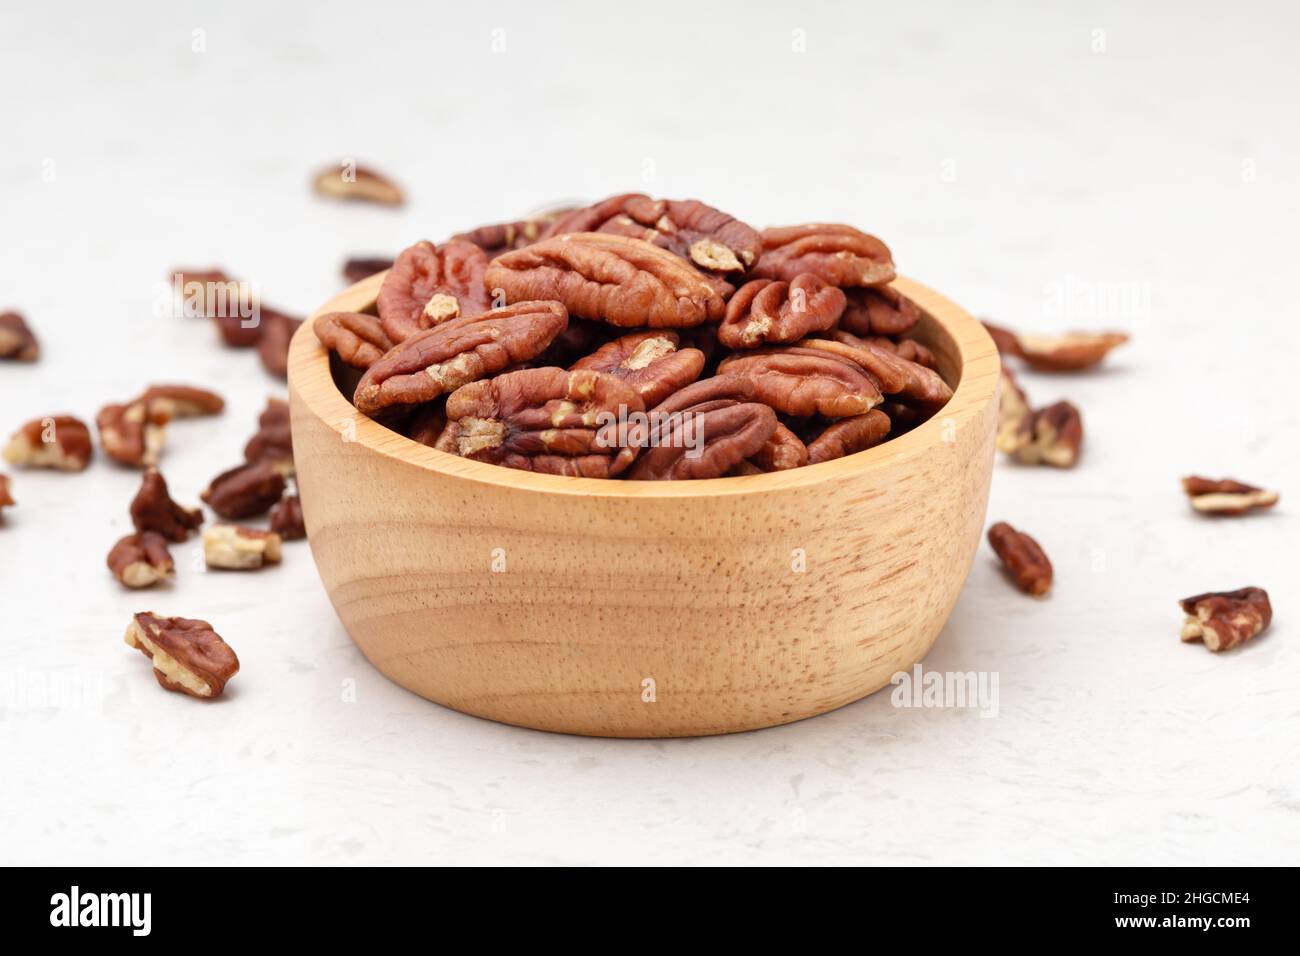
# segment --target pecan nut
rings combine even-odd
[[[1202,513],[1227,516],[1240,516],[1252,511],[1270,508],[1278,502],[1280,496],[1277,491],[1260,488],[1229,479],[1213,480],[1197,476],[1189,476],[1182,480],[1183,487],[1193,508]]]
[[[420,241],[404,250],[397,258],[382,283],[377,300],[377,310],[384,331],[393,343],[399,343],[415,334],[456,318],[465,318],[486,312],[492,305],[490,294],[484,280],[488,259],[482,249],[470,243],[453,241],[438,247],[427,241]]]
[[[295,494],[286,494],[271,512],[269,524],[270,530],[279,536],[283,541],[303,539],[307,536],[300,497]]]
[[[1037,541],[1026,533],[1018,531],[1005,522],[998,522],[989,528],[988,537],[990,544],[1020,590],[1034,596],[1041,596],[1051,589],[1053,577],[1052,565]]]
[[[1067,401],[1060,401],[1041,409],[1034,410],[1020,418],[1016,425],[999,428],[997,447],[1018,462],[1025,464],[1045,464],[1061,468],[1072,468],[1077,462],[1084,434],[1081,415],[1077,407]]]
[[[158,469],[150,468],[144,474],[140,488],[130,506],[130,515],[137,532],[155,532],[170,541],[179,543],[187,540],[192,532],[201,526],[203,519],[201,510],[184,508],[171,499],[167,484]]]
[[[864,415],[855,416],[832,423],[815,439],[807,446],[808,461],[814,464],[847,456],[877,445],[887,437],[891,427],[890,418],[881,410],[873,409]]]
[[[538,356],[568,324],[565,308],[556,301],[523,301],[478,315],[450,321],[411,336],[367,369],[354,392],[354,405],[366,415],[394,405],[412,405],[430,401],[464,385]]]
[[[1095,333],[1083,332],[1068,332],[1060,335],[1033,335],[1022,333],[1017,336],[1017,355],[1030,367],[1042,372],[1063,372],[1084,370],[1100,363],[1111,350],[1130,341],[1126,333],[1110,332]]]
[[[558,214],[552,213],[526,219],[509,222],[489,224],[452,236],[451,241],[460,241],[472,243],[482,249],[491,258],[513,250],[523,248],[539,240],[549,225],[554,222]]]
[[[813,274],[802,274],[789,282],[758,278],[742,286],[728,302],[725,318],[718,330],[718,340],[730,349],[751,349],[766,344],[795,342],[814,332],[821,332],[832,328],[840,318],[846,303],[845,293],[837,287],[828,285]]]
[[[1214,652],[1230,650],[1261,633],[1272,621],[1272,610],[1267,591],[1257,587],[1248,587],[1228,592],[1213,592],[1196,595],[1179,601],[1186,618],[1179,637],[1185,642],[1203,641],[1207,648]]]
[[[588,369],[613,375],[632,385],[647,407],[652,407],[674,392],[695,381],[705,365],[704,353],[692,348],[679,349],[679,336],[670,330],[627,334],[601,346],[597,351],[573,364],[571,370]]]
[[[346,260],[342,268],[342,274],[349,283],[355,284],[371,276],[390,269],[395,261],[391,258],[375,257],[371,258],[359,257],[353,257]]]
[[[228,520],[239,520],[264,514],[279,501],[285,490],[286,485],[284,477],[273,461],[265,459],[235,467],[217,476],[200,496],[219,516]]]
[[[250,284],[233,278],[220,269],[203,270],[175,269],[172,273],[172,281],[179,294],[185,315],[206,317],[213,320],[225,345],[234,348],[248,348],[256,345],[261,334],[259,307]]]
[[[171,384],[159,384],[150,386],[135,400],[153,405],[172,419],[178,419],[213,415],[221,413],[225,406],[224,399],[216,393],[199,387]]]
[[[507,373],[461,387],[448,398],[446,408],[448,427],[438,445],[464,457],[524,470],[563,475],[606,478],[621,474],[636,459],[637,447],[619,441],[616,424],[631,414],[644,412],[644,404],[634,389],[616,377],[588,370],[567,371],[559,368],[540,368]]]
[[[912,339],[896,339],[885,336],[859,336],[846,331],[841,327],[833,332],[831,337],[834,341],[860,348],[869,345],[892,353],[903,359],[935,371],[939,369],[937,357],[928,347]]]
[[[160,582],[174,578],[174,562],[169,552],[166,540],[160,535],[150,530],[122,537],[109,552],[106,563],[114,578],[126,587],[132,589],[140,589],[150,587]]]
[[[258,430],[246,445],[244,451],[245,461],[249,463],[269,462],[276,471],[283,475],[294,474],[293,449],[289,407],[287,401],[271,397],[258,420]]]
[[[367,369],[393,347],[378,318],[367,314],[351,312],[324,313],[313,322],[313,332],[326,348],[336,353],[342,361],[356,368]]]
[[[282,379],[287,378],[287,366],[290,343],[294,334],[303,323],[303,319],[297,318],[278,311],[263,307],[261,311],[261,333],[257,345],[260,360],[264,368],[273,375]]]
[[[916,304],[890,285],[851,289],[846,292],[847,303],[838,326],[848,333],[860,336],[882,336],[903,335],[915,327],[920,317],[920,311]]]
[[[879,285],[892,281],[896,276],[890,249],[879,239],[847,225],[815,223],[795,226],[771,228],[762,231],[763,252],[751,273],[751,277],[790,280],[803,273],[812,273],[831,285],[842,287],[855,287]]]
[[[331,199],[369,202],[391,206],[400,206],[404,201],[404,196],[399,186],[385,175],[372,168],[348,162],[323,169],[313,177],[313,188],[317,194]]]
[[[526,248],[502,255],[489,265],[485,279],[490,288],[503,290],[508,301],[552,299],[563,303],[571,315],[622,327],[683,328],[722,320],[726,304],[717,287],[687,260],[643,240],[599,233],[576,233],[547,238]]]
[[[203,546],[205,562],[208,568],[228,570],[256,570],[270,564],[279,564],[282,556],[282,539],[276,531],[265,532],[236,525],[216,524],[203,531]]]
[[[13,312],[0,313],[0,359],[28,362],[34,362],[39,358],[40,352],[39,342],[21,314]]]
[[[164,618],[150,612],[135,613],[125,633],[125,642],[151,659],[155,676],[162,688],[200,698],[214,698],[221,694],[226,684],[239,670],[239,662],[234,652],[206,621],[176,617]]]
[[[772,434],[759,449],[747,460],[758,472],[767,473],[802,467],[810,462],[810,448],[787,426],[779,422]]]
[[[751,380],[757,400],[787,415],[804,416],[816,414],[831,418],[842,418],[865,414],[882,401],[881,392],[860,366],[836,356],[809,349],[796,348],[752,353],[738,353],[724,360],[719,367],[719,373],[744,377]]]
[[[125,404],[110,404],[101,409],[96,419],[104,452],[117,463],[139,468],[155,466],[159,461],[165,438],[165,427],[170,419],[169,409],[163,404],[138,399]]]
[[[414,441],[429,447],[437,447],[437,442],[447,425],[444,401],[436,401],[420,407],[414,412],[405,429],[406,435]]]
[[[1020,349],[1018,337],[1014,332],[985,320],[980,320],[985,329],[989,334],[993,341],[997,350],[1002,357],[1020,357]]]
[[[3,508],[15,506],[16,502],[12,496],[11,487],[11,479],[6,475],[0,473],[0,524],[3,524]]]
[[[724,400],[700,404],[653,423],[648,444],[628,474],[630,480],[668,480],[705,479],[725,476],[735,467],[757,453],[771,437],[778,424],[775,412],[767,405],[756,403],[739,403]]]
[[[4,459],[11,464],[28,468],[46,468],[71,472],[84,470],[92,458],[93,447],[88,427],[76,417],[65,415],[55,415],[28,421],[15,432],[4,449]]]

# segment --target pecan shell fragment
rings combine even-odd
[[[1267,591],[1257,587],[1249,587],[1227,592],[1214,592],[1196,595],[1182,600],[1180,605],[1186,617],[1180,636],[1184,642],[1203,641],[1207,648],[1214,652],[1229,650],[1260,634],[1271,623],[1272,610]]]

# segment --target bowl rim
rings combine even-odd
[[[918,304],[924,315],[941,326],[953,341],[958,359],[959,380],[950,401],[922,425],[884,444],[835,460],[779,472],[686,481],[638,481],[574,477],[535,473],[467,459],[426,446],[390,429],[356,410],[334,383],[327,351],[311,330],[317,316],[335,311],[365,311],[373,307],[386,271],[356,283],[313,312],[291,340],[288,368],[289,395],[343,441],[357,443],[386,458],[446,477],[503,488],[557,494],[635,499],[656,498],[702,498],[803,488],[865,472],[921,454],[946,441],[944,429],[957,428],[978,418],[994,399],[1000,376],[1000,359],[994,343],[982,324],[957,304],[918,282],[899,276],[890,285]],[[350,422],[354,437],[344,437]]]

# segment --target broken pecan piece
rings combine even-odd
[[[1202,513],[1227,516],[1239,516],[1258,509],[1267,509],[1276,504],[1280,497],[1277,491],[1263,489],[1229,479],[1213,480],[1190,475],[1182,480],[1182,484],[1193,508]]]
[[[200,496],[219,516],[228,520],[239,520],[263,514],[279,501],[284,492],[286,485],[284,477],[271,460],[260,460],[228,470],[217,476]]]
[[[154,466],[158,463],[165,439],[165,426],[170,419],[169,410],[162,404],[138,399],[126,404],[110,404],[101,409],[96,418],[102,446],[106,454],[118,463],[138,468]]]
[[[269,564],[279,564],[282,556],[282,539],[278,533],[260,531],[237,525],[219,524],[208,527],[203,533],[203,547],[206,566],[213,569],[236,570],[257,570]]]
[[[523,301],[474,316],[453,320],[411,336],[369,367],[354,392],[354,405],[368,415],[393,405],[413,405],[430,401],[464,385],[538,356],[567,325],[567,313],[560,303],[553,301]]]
[[[140,488],[130,506],[130,514],[137,532],[156,532],[168,540],[179,543],[187,540],[192,532],[201,526],[204,518],[200,509],[185,509],[170,498],[168,487],[162,475],[157,469],[149,468],[144,474]]]
[[[882,401],[882,395],[874,382],[859,366],[842,358],[809,349],[795,348],[734,354],[719,364],[719,373],[750,378],[756,399],[782,413],[795,416],[820,415],[830,418],[841,418],[864,414]]]
[[[840,420],[829,425],[807,448],[809,462],[814,464],[847,456],[872,447],[885,439],[891,428],[890,418],[879,409],[873,409],[865,414]]]
[[[919,321],[920,311],[917,305],[891,286],[884,285],[866,288],[851,289],[846,292],[847,302],[838,327],[857,336],[879,336],[902,335],[911,330]]]
[[[383,174],[371,168],[359,165],[349,161],[323,169],[313,179],[313,187],[316,193],[327,198],[370,202],[392,206],[400,206],[404,201],[404,196],[399,186]]]
[[[770,228],[761,232],[763,251],[750,277],[790,280],[803,273],[812,273],[831,285],[842,287],[855,287],[879,285],[892,281],[896,275],[889,248],[877,238],[848,225],[815,223],[796,226]]]
[[[371,276],[390,269],[395,261],[391,258],[372,258],[354,257],[346,260],[342,269],[342,273],[349,283],[355,284]]]
[[[244,453],[246,462],[251,463],[266,461],[281,475],[292,475],[294,471],[292,438],[289,407],[287,401],[271,397],[258,420],[258,430],[245,446]]]
[[[21,315],[15,312],[0,313],[0,359],[28,362],[34,362],[39,358],[40,352],[39,344],[35,336]]]
[[[655,420],[647,446],[627,475],[632,480],[675,480],[715,478],[725,476],[735,467],[760,451],[771,437],[778,424],[775,412],[767,405],[756,403],[739,403],[723,400],[694,406],[665,419]]]
[[[136,589],[146,588],[174,577],[174,562],[169,552],[166,540],[160,535],[150,530],[122,537],[109,552],[106,563],[114,578],[127,588]]]
[[[234,652],[206,621],[176,617],[168,618],[158,617],[150,611],[135,614],[125,633],[125,642],[151,659],[155,676],[159,684],[166,689],[201,698],[214,698],[221,694],[226,684],[239,670],[239,662]]]
[[[56,415],[32,420],[22,426],[13,434],[4,450],[4,459],[14,465],[29,468],[46,468],[71,472],[84,470],[92,457],[93,448],[88,427],[76,417],[65,415]]]
[[[622,327],[683,328],[722,320],[726,304],[717,287],[687,260],[643,240],[599,233],[575,233],[549,238],[491,261],[485,279],[490,288],[503,290],[508,301],[551,299],[563,303],[571,315]]]
[[[367,314],[351,312],[333,312],[318,316],[313,323],[313,332],[325,347],[337,353],[342,361],[356,368],[367,369],[392,348],[393,344],[384,331],[379,319]]]
[[[696,349],[678,349],[679,336],[670,330],[628,334],[605,344],[592,354],[574,363],[570,369],[588,369],[613,375],[625,381],[635,389],[647,407],[652,407],[674,392],[696,380],[705,365],[704,353]]]
[[[845,293],[837,287],[829,286],[813,274],[802,274],[789,282],[767,279],[758,279],[748,282],[737,291],[728,303],[724,320],[718,330],[718,340],[730,349],[751,349],[766,344],[795,342],[814,332],[826,331],[834,326],[844,310],[846,301]]]
[[[1024,464],[1045,464],[1062,468],[1070,468],[1076,464],[1083,439],[1083,428],[1079,409],[1068,401],[1060,401],[1041,409],[1035,410],[1020,418],[1014,426],[1000,427],[996,446],[1015,460]],[[1004,387],[1004,402],[1010,390]],[[1013,403],[1017,400],[1014,395],[1010,397]]]
[[[1249,587],[1227,592],[1213,592],[1192,596],[1179,602],[1186,616],[1180,636],[1184,642],[1203,641],[1209,650],[1216,652],[1229,650],[1256,636],[1269,626],[1272,618],[1272,610],[1267,591],[1257,587]]]
[[[468,242],[451,241],[438,248],[428,241],[420,241],[404,250],[397,258],[382,283],[377,297],[377,309],[381,324],[389,339],[396,344],[417,333],[453,319],[475,316],[491,309],[491,295],[484,281],[488,260],[482,249]]]
[[[261,333],[257,345],[260,360],[264,368],[272,374],[282,379],[287,378],[287,366],[290,342],[293,336],[304,320],[264,307],[261,311]]]
[[[147,403],[159,409],[171,419],[178,419],[213,415],[221,413],[225,406],[224,399],[216,393],[205,389],[190,386],[170,384],[150,385],[135,401]]]
[[[295,494],[286,494],[281,501],[271,512],[269,524],[270,530],[279,535],[282,540],[299,540],[306,537],[306,532],[301,503],[299,496]]]
[[[502,374],[493,379],[472,382],[455,391],[447,400],[448,427],[438,445],[464,457],[524,470],[582,477],[610,478],[626,470],[637,455],[637,447],[619,444],[618,423],[630,414],[644,412],[644,404],[634,389],[616,377],[588,370],[567,371],[559,368],[537,368]]]
[[[990,544],[1020,590],[1030,595],[1041,596],[1051,588],[1053,576],[1052,565],[1039,544],[1030,536],[1013,528],[1005,522],[998,522],[989,528],[988,537]]]

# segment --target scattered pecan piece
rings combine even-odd
[[[11,479],[6,475],[0,473],[0,524],[3,524],[3,509],[6,507],[11,507],[16,504],[11,491]]]
[[[813,274],[801,274],[790,282],[767,279],[756,279],[743,285],[728,302],[725,318],[718,330],[719,341],[730,349],[751,349],[766,344],[795,342],[814,332],[826,331],[835,325],[845,307],[845,293],[837,287],[829,286]]]
[[[482,249],[470,243],[453,241],[438,247],[427,241],[420,241],[404,250],[397,258],[382,283],[377,300],[377,310],[383,329],[393,343],[399,343],[415,334],[456,318],[467,318],[488,311],[492,304],[489,288],[484,281],[488,260]]]
[[[808,447],[808,461],[814,464],[847,456],[870,448],[884,440],[891,428],[890,418],[879,409],[873,409],[865,414],[840,420],[829,425]]]
[[[203,515],[200,509],[187,509],[174,502],[170,497],[168,487],[161,473],[156,468],[149,468],[144,474],[140,488],[130,506],[130,514],[137,532],[154,532],[171,541],[179,543],[186,541],[194,530],[200,527],[203,521]]]
[[[1212,592],[1193,596],[1180,601],[1180,605],[1186,616],[1180,636],[1184,642],[1203,641],[1208,649],[1214,652],[1230,650],[1259,634],[1271,624],[1272,610],[1267,591],[1257,587],[1247,587],[1229,592]]]
[[[735,467],[760,451],[771,437],[778,424],[775,412],[767,405],[756,403],[739,403],[724,400],[700,404],[655,422],[649,437],[649,447],[644,449],[628,474],[630,480],[671,480],[715,478],[725,476]]]
[[[797,343],[798,348],[831,354],[858,365],[871,377],[883,395],[898,396],[903,400],[918,404],[931,412],[942,407],[952,398],[952,390],[934,370],[904,358],[892,350],[878,346],[862,339],[859,345],[847,345],[840,341],[821,339],[806,339]]]
[[[1020,333],[983,321],[984,326],[993,338],[1001,355],[1017,357],[1034,369],[1045,372],[1064,372],[1084,370],[1100,363],[1111,350],[1129,341],[1128,334],[1117,332],[1087,332],[1077,331],[1048,335]]]
[[[168,408],[163,404],[138,399],[126,404],[110,404],[101,409],[96,418],[102,446],[106,454],[118,463],[138,468],[155,466],[159,461],[165,438],[165,426],[171,418]]]
[[[902,335],[911,330],[919,321],[920,311],[916,304],[892,287],[886,285],[849,290],[846,292],[847,304],[838,326],[845,331],[860,336],[879,336]]]
[[[392,348],[393,344],[384,331],[378,318],[363,313],[347,312],[335,312],[321,315],[314,320],[312,331],[326,348],[336,352],[342,361],[356,368],[367,369]]]
[[[429,401],[469,383],[494,374],[514,364],[528,361],[542,352],[567,325],[567,313],[560,303],[553,301],[523,301],[474,316],[453,320],[411,336],[367,369],[354,392],[354,405],[366,415],[394,405],[413,405]]]
[[[34,362],[39,358],[40,352],[39,344],[34,334],[22,316],[15,312],[0,313],[0,359],[28,362]]]
[[[169,552],[166,540],[160,535],[150,530],[122,537],[109,552],[106,563],[114,578],[127,588],[136,589],[146,588],[174,577],[174,562]]]
[[[810,349],[795,348],[734,354],[719,365],[719,373],[749,378],[753,382],[755,399],[787,415],[802,416],[817,414],[830,418],[841,418],[864,414],[882,401],[881,393],[870,377],[856,363]]]
[[[304,320],[264,307],[261,311],[261,333],[257,345],[260,360],[265,369],[272,374],[282,379],[287,378],[287,366],[290,342],[295,332],[303,324]]]
[[[1280,496],[1277,491],[1263,489],[1229,479],[1213,480],[1190,475],[1182,480],[1182,484],[1193,508],[1202,513],[1227,516],[1240,516],[1252,511],[1270,508],[1278,502]]]
[[[504,291],[508,301],[548,299],[563,303],[571,315],[624,327],[679,328],[720,321],[725,311],[725,302],[717,287],[689,262],[668,251],[643,240],[599,233],[580,233],[555,236],[492,260],[486,272],[487,287]]]
[[[159,684],[166,689],[201,698],[214,698],[221,694],[226,684],[239,670],[239,662],[234,652],[206,621],[176,617],[168,618],[159,617],[151,612],[136,613],[125,633],[125,643],[151,658],[155,675]]]
[[[573,364],[571,370],[588,369],[613,375],[625,381],[635,389],[647,407],[652,407],[674,392],[696,380],[705,365],[704,353],[695,349],[678,349],[679,336],[670,330],[627,334],[602,346],[597,351]]]
[[[221,413],[225,406],[224,399],[217,393],[197,387],[171,384],[150,385],[136,401],[147,403],[162,411],[171,419],[178,419],[214,415]]]
[[[348,162],[322,169],[313,179],[314,190],[319,195],[334,199],[370,202],[390,206],[401,206],[405,199],[399,186],[383,174],[372,168]]]
[[[803,273],[812,273],[831,285],[842,287],[855,287],[879,285],[892,281],[896,274],[889,248],[877,238],[847,225],[814,223],[796,226],[769,228],[762,232],[763,252],[751,273],[751,277],[790,280]]]
[[[1017,424],[1000,428],[997,440],[997,447],[1018,462],[1026,464],[1045,464],[1062,468],[1070,468],[1076,464],[1083,439],[1083,429],[1080,411],[1069,401],[1060,401],[1044,408],[1032,411],[1020,418]],[[1009,390],[1004,388],[1004,403]]]
[[[747,460],[760,472],[766,473],[801,467],[808,464],[810,460],[810,448],[787,426],[779,422],[772,434],[759,449]]]
[[[307,537],[300,497],[295,494],[286,494],[278,505],[272,510],[269,524],[270,530],[278,535],[283,540],[299,540]]]
[[[219,516],[228,520],[239,520],[263,514],[279,501],[287,485],[284,478],[272,460],[260,460],[228,470],[217,476],[200,496]]]
[[[247,463],[268,462],[281,476],[294,474],[292,435],[288,402],[271,397],[258,420],[258,430],[245,446],[244,455]]]
[[[636,391],[616,377],[588,370],[568,371],[556,368],[538,368],[502,374],[493,379],[472,382],[455,391],[447,400],[448,427],[439,445],[465,457],[523,470],[583,477],[612,477],[626,470],[636,456],[638,448],[619,444],[617,420],[644,411],[644,404]]]
[[[392,267],[394,260],[390,258],[376,257],[372,258],[354,257],[346,260],[342,269],[342,273],[349,283],[355,284],[371,276],[387,270]]]
[[[4,459],[14,465],[30,468],[46,468],[71,472],[84,470],[93,456],[93,447],[88,427],[76,417],[65,415],[55,415],[28,421],[14,433],[4,450]]]
[[[282,539],[278,533],[260,531],[237,525],[219,524],[208,527],[203,533],[203,547],[206,566],[213,569],[236,570],[257,570],[269,564],[279,564],[282,556]]]
[[[1039,544],[1028,534],[1018,531],[1005,522],[999,522],[990,527],[988,534],[989,542],[1020,590],[1030,595],[1041,596],[1051,589],[1053,575],[1052,565]]]

